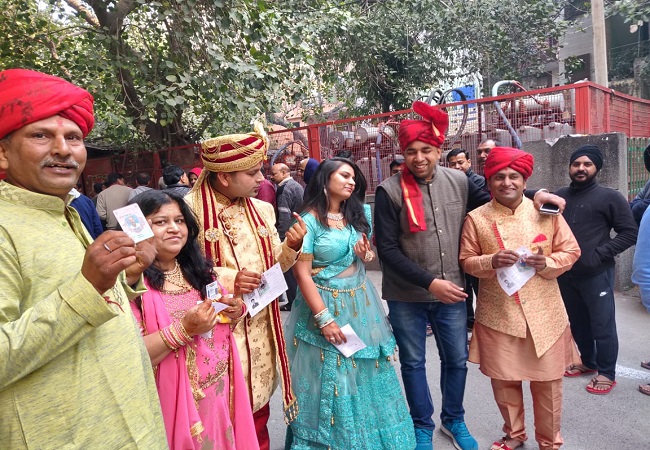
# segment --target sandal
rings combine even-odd
[[[590,368],[582,364],[571,364],[566,370],[563,377],[577,377],[586,374],[595,373],[598,371]]]
[[[597,395],[605,395],[609,393],[616,386],[617,382],[613,380],[610,380],[603,376],[604,379],[599,379],[598,377],[594,377],[586,387],[587,392]],[[601,389],[602,386],[605,389]]]
[[[490,448],[490,450],[514,450],[522,446],[524,442],[518,441],[519,443],[520,444],[515,447],[509,447],[506,443],[509,438],[507,437],[509,436],[505,436],[499,441],[495,441]]]
[[[644,394],[650,396],[650,384],[647,384],[643,385],[639,385],[639,391]]]
[[[641,363],[641,367],[646,368],[644,369],[650,370],[650,361],[644,361],[642,362]]]

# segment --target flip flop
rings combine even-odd
[[[643,385],[639,385],[639,391],[644,394],[650,396],[650,384],[647,384]]]
[[[650,370],[650,361],[644,361],[639,365],[644,368],[648,370]]]
[[[582,364],[571,364],[564,373],[564,377],[577,377],[585,374],[596,373],[597,370],[589,368]]]
[[[607,379],[601,380],[594,376],[586,387],[587,392],[597,395],[605,395],[611,392],[611,390],[615,387],[617,383],[616,381]],[[596,389],[601,386],[607,387],[604,389]]]

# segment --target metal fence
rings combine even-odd
[[[650,143],[650,138],[628,138],[627,143],[628,153],[627,157],[628,161],[628,193],[630,201],[638,194],[645,185],[648,180],[649,175],[645,168],[643,157],[644,150]]]
[[[628,96],[589,82],[576,84],[437,105],[449,114],[450,125],[443,151],[459,147],[465,149],[472,160],[476,160],[476,147],[485,139],[495,139],[508,147],[531,141],[555,139],[568,134],[600,134],[610,132],[623,132],[629,139],[628,163],[629,173],[628,181],[630,195],[636,195],[648,178],[643,164],[642,151],[650,141],[650,101]],[[414,116],[410,109],[388,113],[333,121],[277,131],[269,132],[270,145],[267,166],[277,162],[283,162],[296,172],[299,161],[308,156],[321,160],[334,156],[342,152],[349,152],[366,176],[368,183],[368,193],[374,192],[377,185],[389,175],[389,164],[400,152],[397,136],[400,121]],[[165,149],[149,153],[117,155],[99,160],[90,161],[84,174],[84,185],[89,189],[93,181],[103,181],[103,176],[111,171],[122,172],[129,181],[142,171],[150,173],[154,184],[161,175],[163,163],[174,164],[187,170],[200,165],[200,145]]]
[[[514,93],[492,97],[438,105],[449,114],[450,127],[442,151],[460,147],[466,149],[472,161],[476,159],[476,148],[484,139],[494,139],[506,146],[515,146],[527,142],[554,139],[571,134],[600,134],[610,132],[623,132],[630,138],[650,138],[650,101],[628,96],[589,82]],[[294,171],[301,155],[308,155],[316,159],[321,160],[349,151],[368,179],[368,192],[373,192],[377,185],[390,174],[388,167],[393,158],[400,153],[397,137],[400,120],[412,117],[412,110],[394,112],[315,124],[304,127],[270,132],[269,137],[271,142],[269,154],[273,161],[283,161]],[[639,192],[638,184],[647,178],[641,157],[631,150],[628,155],[630,172],[630,192]]]

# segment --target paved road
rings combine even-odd
[[[564,450],[650,450],[650,397],[638,392],[638,384],[650,382],[650,372],[640,367],[640,361],[650,358],[650,316],[641,305],[637,290],[616,294],[617,308],[617,319],[620,347],[617,372],[618,385],[609,395],[598,396],[587,393],[585,387],[590,378],[565,379],[564,386],[563,436],[565,440]],[[489,379],[479,371],[477,365],[470,363],[465,397],[466,423],[478,442],[480,450],[487,450],[494,440],[502,436],[502,421],[492,395]],[[439,362],[435,340],[430,338],[427,345],[428,359],[427,372],[436,410],[434,418],[439,425],[440,392],[438,388],[439,372]],[[281,401],[278,389],[271,402],[272,415],[270,420],[271,450],[283,450],[285,427],[281,412]],[[538,446],[534,439],[534,427],[530,395],[526,394],[526,421],[529,438],[523,450],[537,450]],[[453,450],[453,446],[446,436],[436,430],[434,434],[434,449],[439,450]],[[381,285],[381,272],[369,271],[370,277],[379,289]],[[399,375],[399,362],[395,364]],[[290,313],[283,313],[285,318]]]

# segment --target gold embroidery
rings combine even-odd
[[[228,364],[226,360],[221,360],[215,365],[215,374],[209,373],[205,378],[200,384],[200,389],[205,389],[209,387],[222,379],[226,372],[228,368]]]
[[[205,398],[205,394],[202,390],[200,386],[200,376],[196,362],[196,353],[192,345],[188,345],[190,346],[186,346],[186,362],[187,370],[194,399],[197,404],[199,400]]]
[[[190,428],[190,433],[192,437],[196,437],[199,442],[203,441],[200,437],[200,435],[205,429],[201,421],[200,421],[196,423]]]
[[[242,229],[243,219],[245,215],[244,208],[241,204],[237,205],[232,205],[229,207],[223,209],[218,216],[222,223],[224,228],[223,232],[228,238],[232,244],[234,246],[238,245]],[[232,215],[228,210],[233,208],[237,211]]]
[[[298,255],[298,260],[307,261],[311,261],[314,259],[314,255],[309,253],[300,253],[302,254]]]

